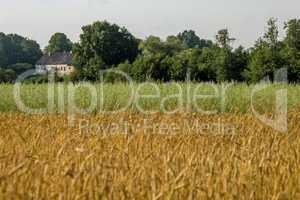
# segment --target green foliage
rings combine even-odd
[[[202,48],[187,48],[183,41],[185,37],[194,35],[196,37],[193,31],[185,32],[176,37],[174,36],[170,36],[164,41],[157,37],[153,36],[148,37],[145,41],[141,42],[140,47],[141,53],[131,67],[127,66],[132,70],[128,70],[135,80],[141,81],[148,80],[168,81],[172,80],[177,81],[183,81],[188,79],[198,81],[228,81],[232,80],[241,81],[243,80],[242,74],[248,62],[248,53],[241,47],[233,51],[230,45],[232,40],[229,36],[229,32],[226,30],[224,31],[219,31],[220,35],[225,34],[225,36],[220,36],[216,38],[220,38],[225,37],[225,43],[219,46],[215,44]]]
[[[281,52],[284,47],[282,43],[278,38],[278,28],[276,24],[276,20],[272,18],[268,21],[268,27],[267,31],[262,39],[260,39],[256,42],[255,46],[251,51],[249,64],[248,68],[245,72],[247,79],[252,82],[256,82],[266,77],[273,81],[275,71],[285,66],[286,60],[282,57]]]
[[[121,63],[117,66],[117,70],[119,70],[129,75],[131,75],[132,71],[132,65],[128,62],[130,61],[125,61],[127,62]]]
[[[34,41],[15,34],[11,34],[5,35],[4,33],[0,33],[0,65],[1,67],[5,67],[18,63],[26,63],[35,64],[38,59],[42,56],[42,52],[38,43]]]
[[[248,65],[250,56],[248,51],[246,50],[241,46],[238,47],[238,48],[233,51],[233,56],[231,73],[230,76],[232,80],[240,81],[244,81],[245,80],[244,73],[245,70]]]
[[[170,36],[163,40],[155,36],[150,36],[144,40],[136,39],[126,28],[104,21],[91,24],[83,27],[79,42],[73,45],[64,33],[57,33],[52,36],[45,51],[51,53],[73,50],[73,63],[76,69],[70,76],[62,79],[68,81],[101,81],[99,71],[110,69],[118,70],[128,75],[136,81],[183,81],[187,80],[216,82],[239,81],[257,82],[268,76],[272,82],[276,71],[282,68],[287,68],[289,81],[294,82],[300,82],[300,19],[292,19],[285,23],[284,28],[287,36],[282,40],[279,39],[279,32],[276,19],[272,18],[267,22],[267,29],[263,37],[258,39],[253,48],[245,49],[241,46],[234,48],[232,42],[236,40],[231,36],[227,28],[218,31],[214,42],[200,38],[193,30],[186,30],[175,36]],[[13,70],[17,75],[31,68],[42,54],[37,43],[33,41],[14,34],[6,35],[0,32],[0,67],[2,67],[2,80],[9,80],[14,75],[9,70]],[[127,81],[124,76],[114,73],[107,73],[104,77],[107,82]]]
[[[196,35],[195,31],[191,30],[186,30],[183,32],[178,34],[177,36],[182,42],[185,48],[197,48],[202,49],[206,47],[211,47],[213,43],[210,40],[200,39],[200,37]]]
[[[140,44],[140,48],[141,54],[136,60],[133,64],[133,77],[138,80],[153,80],[168,81],[170,80],[169,71],[170,66],[170,62],[171,57],[175,55],[179,52],[183,50],[183,46],[181,42],[177,37],[173,36],[169,36],[166,41],[162,41],[159,37],[151,36],[144,41]]]
[[[298,19],[293,19],[285,23],[284,27],[286,31],[286,37],[284,40],[284,44],[285,46],[283,50],[281,51],[282,55],[286,62],[286,66],[288,69],[289,80],[292,82],[299,82],[300,80],[300,20]]]
[[[89,59],[87,63],[80,68],[77,69],[78,76],[76,77],[80,80],[84,80],[95,81],[99,80],[99,76],[100,70],[103,70],[107,68],[107,67],[103,61],[101,57],[96,56],[94,57]]]
[[[45,53],[49,54],[53,54],[59,52],[70,52],[72,49],[72,45],[73,45],[71,41],[67,37],[64,33],[55,33],[55,34],[51,36],[48,46],[45,49]]]
[[[179,81],[190,80],[199,80],[200,76],[201,76],[200,71],[198,67],[198,62],[200,54],[201,56],[201,51],[198,49],[187,49],[176,54],[172,59],[170,65],[170,74],[171,80]]]
[[[138,40],[123,27],[122,28],[115,24],[111,24],[105,21],[101,22],[98,21],[91,25],[85,26],[82,29],[83,32],[80,36],[80,42],[75,44],[73,49],[74,61],[74,65],[78,68],[80,73],[83,72],[82,76],[89,80],[96,80],[95,73],[97,70],[107,68],[113,65],[117,65],[127,60],[131,62],[134,61],[138,53]]]
[[[33,69],[34,69],[34,66],[32,64],[24,63],[17,63],[6,67],[4,68],[12,70],[18,75],[19,75],[23,73],[28,70]]]
[[[216,74],[215,65],[216,55],[218,48],[215,46],[211,47],[213,48],[204,48],[200,56],[199,55],[198,67],[199,71],[199,75],[197,80],[208,81],[216,81]]]
[[[287,35],[283,42],[278,39],[279,32],[276,23],[276,19],[271,18],[268,22],[267,30],[263,37],[258,39],[254,47],[247,50],[240,46],[237,48],[233,48],[232,43],[235,39],[231,37],[228,29],[223,29],[218,31],[215,42],[208,40],[202,39],[192,30],[187,30],[180,33],[176,36],[169,36],[165,41],[155,36],[150,36],[144,40],[135,39],[126,29],[107,22],[97,22],[82,28],[83,32],[80,37],[80,42],[76,44],[73,49],[74,55],[74,63],[77,68],[77,72],[72,75],[72,80],[82,80],[99,81],[99,76],[98,71],[105,69],[114,69],[122,71],[137,81],[183,81],[188,79],[196,81],[211,81],[215,82],[234,81],[240,81],[257,82],[268,76],[273,81],[275,71],[286,66],[288,70],[288,74],[290,81],[295,82],[299,81],[300,73],[300,20],[294,19],[285,23],[285,28]],[[124,77],[111,73],[105,76],[110,82],[117,81],[123,81]]]
[[[13,83],[16,79],[17,75],[16,74],[13,70],[9,69],[1,69],[0,67],[0,83]]]
[[[221,82],[232,79],[231,78],[231,76],[230,76],[234,66],[232,64],[234,63],[232,62],[233,56],[231,50],[227,49],[220,49],[216,48],[215,54],[214,67],[216,75],[216,81]]]
[[[37,60],[42,56],[42,52],[38,43],[32,40],[23,37],[16,34],[9,34],[5,35],[4,33],[0,33],[0,67],[3,69],[0,69],[0,82],[14,82],[17,76],[18,75],[29,69],[32,69]]]

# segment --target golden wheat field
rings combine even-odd
[[[299,131],[300,109],[292,109],[289,113],[289,132],[285,134],[279,133],[261,123],[250,114],[227,114],[205,115],[188,113],[143,115],[138,113],[123,113],[107,115],[102,114],[82,116],[70,126],[67,115],[50,114],[40,115],[29,115],[13,113],[0,114],[0,199],[171,199],[300,199],[300,142]],[[217,135],[215,130],[206,127],[201,129],[195,125],[189,127],[187,124],[218,122],[234,124],[235,132],[227,128],[217,127],[221,131]],[[158,127],[163,124],[173,125],[173,132],[166,125]],[[117,127],[120,122],[128,124],[124,127]],[[149,128],[147,123],[158,126]]]

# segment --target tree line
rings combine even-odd
[[[33,68],[35,63],[42,55],[39,44],[35,41],[25,38],[16,34],[11,34],[5,35],[4,33],[0,33],[0,82],[12,82],[16,79],[17,75],[29,69]]]
[[[99,70],[116,69],[125,72],[137,81],[185,81],[188,73],[190,79],[196,81],[211,81],[215,82],[232,81],[239,81],[256,82],[267,76],[273,81],[275,71],[282,68],[287,68],[289,82],[300,82],[300,19],[291,19],[284,24],[285,35],[284,39],[279,39],[279,30],[276,19],[272,18],[267,23],[265,33],[256,41],[254,46],[247,49],[241,46],[233,48],[234,39],[226,28],[218,31],[214,41],[201,38],[192,30],[186,30],[176,35],[168,36],[165,41],[156,36],[150,36],[143,40],[136,38],[126,28],[104,21],[99,21],[83,27],[79,42],[73,44],[64,33],[55,33],[42,53],[49,54],[66,51],[72,51],[74,65],[77,69],[66,79],[74,81],[99,81]],[[7,35],[0,33],[0,81],[6,81],[33,66],[42,54],[39,46],[36,42],[14,34]],[[125,78],[114,74],[106,74],[105,79],[113,81],[120,81]]]

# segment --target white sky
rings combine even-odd
[[[247,47],[253,44],[258,37],[262,36],[265,29],[266,21],[271,17],[278,18],[278,23],[282,29],[283,22],[292,18],[300,18],[300,0],[187,0],[0,0],[0,32],[9,33],[16,33],[38,41],[43,48],[46,45],[51,35],[56,32],[65,32],[71,40],[77,41],[83,25],[89,24],[97,20],[107,20],[125,27],[136,36],[140,38],[144,38],[150,35],[156,35],[164,38],[169,35],[174,35],[186,29],[194,29],[201,38],[213,39],[218,30],[224,28],[228,28],[232,36],[237,39],[235,45],[243,45]],[[281,36],[284,34],[281,28]]]

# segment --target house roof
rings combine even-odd
[[[40,60],[38,60],[36,64],[39,65],[55,65],[64,64],[71,65],[72,63],[72,54],[67,52],[59,52],[49,55],[45,55],[40,58]]]

